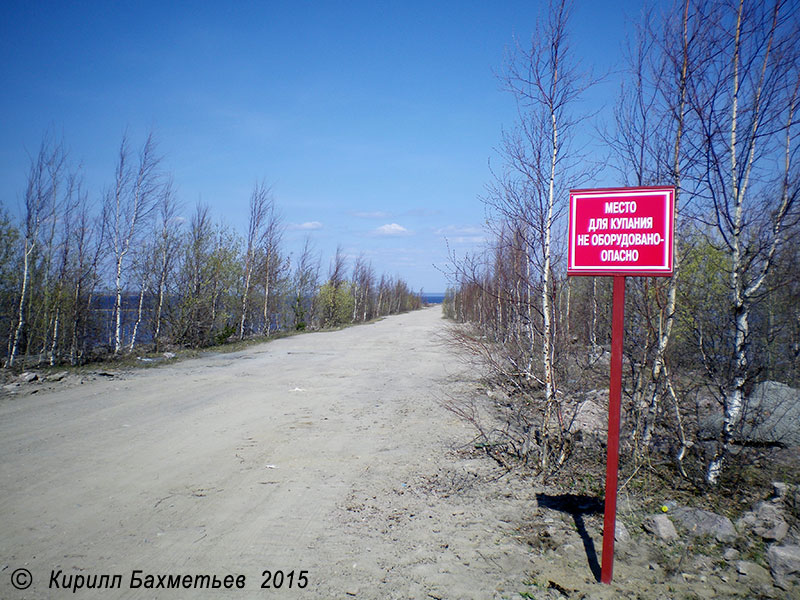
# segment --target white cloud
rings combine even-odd
[[[410,233],[406,228],[396,223],[392,223],[383,225],[374,230],[374,234],[382,236],[394,236],[409,235]]]
[[[297,230],[318,230],[323,228],[323,224],[318,221],[312,221],[299,224],[291,224],[288,229]]]

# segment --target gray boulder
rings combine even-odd
[[[678,539],[678,534],[671,520],[664,514],[655,514],[646,517],[643,522],[643,528],[648,532],[656,536],[664,541],[670,542]]]
[[[672,513],[673,519],[681,525],[687,532],[692,537],[710,536],[720,542],[725,542],[730,541],[736,538],[737,534],[733,524],[730,519],[712,512],[696,508],[687,508],[681,507],[675,509]]]
[[[767,559],[769,563],[772,576],[776,585],[784,589],[788,589],[794,581],[796,583],[800,574],[800,546],[796,545],[786,545],[782,546],[772,545],[767,549]]]
[[[795,446],[800,445],[800,427],[796,427],[800,419],[800,390],[775,381],[765,381],[756,385],[745,402],[741,417],[735,428],[735,438],[741,442]],[[700,434],[702,438],[713,439],[719,436],[723,421],[719,413],[702,420]]]
[[[781,505],[773,502],[762,501],[757,504],[754,509],[743,514],[736,524],[740,532],[751,532],[769,542],[781,541],[787,534],[789,530]]]
[[[745,582],[751,585],[767,585],[771,586],[772,580],[768,570],[754,562],[744,561],[738,561],[736,564],[739,582]]]
[[[625,542],[630,541],[631,537],[627,529],[624,524],[618,519],[616,519],[615,524],[615,542]]]
[[[740,552],[734,548],[727,548],[723,554],[723,559],[729,562],[733,561],[738,560],[740,556]]]
[[[602,405],[603,393],[598,391],[593,391],[587,394],[587,398],[575,406],[574,410],[568,410],[566,416],[568,425],[567,426],[569,432],[574,433],[580,432],[585,436],[599,436],[603,437],[607,436],[608,409]]]
[[[784,482],[777,481],[772,483],[773,489],[773,498],[777,500],[783,500],[787,497],[789,490],[789,485]]]

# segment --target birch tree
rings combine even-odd
[[[690,116],[688,94],[692,79],[702,77],[702,64],[697,55],[698,38],[704,34],[703,19],[692,9],[691,0],[682,0],[667,11],[662,21],[654,21],[652,13],[645,13],[642,26],[638,28],[629,55],[630,68],[614,112],[616,133],[604,138],[618,162],[619,171],[628,185],[671,185],[675,187],[675,228],[680,229],[684,221],[684,201],[688,204],[691,194],[683,191],[685,171],[695,169],[699,161],[697,146],[686,141],[691,135],[688,122]],[[677,314],[677,297],[683,246],[679,244],[674,259],[674,275],[667,280],[636,279],[632,284],[639,299],[644,332],[635,341],[637,355],[632,364],[640,364],[634,383],[634,408],[638,415],[633,437],[637,445],[637,457],[650,446],[662,397],[675,397],[667,365],[666,358]],[[686,448],[678,405],[676,415],[682,443],[677,455],[679,467]]]
[[[137,340],[139,330],[144,316],[145,306],[145,300],[149,291],[149,276],[154,267],[153,255],[155,250],[155,246],[151,240],[147,240],[142,245],[133,255],[130,271],[133,275],[129,279],[131,284],[138,283],[138,297],[136,309],[136,315],[128,344],[129,351],[133,351]]]
[[[113,319],[114,333],[113,338],[114,354],[119,354],[123,346],[122,323],[123,284],[129,253],[133,244],[137,242],[154,208],[161,180],[159,169],[161,158],[157,155],[154,135],[149,133],[140,151],[136,165],[131,164],[132,159],[128,138],[124,134],[118,153],[113,189],[106,193],[103,211],[106,220],[112,254],[114,289],[115,295],[113,311]]]
[[[581,120],[571,112],[575,102],[590,83],[588,78],[577,70],[569,52],[568,27],[571,3],[562,0],[551,3],[547,18],[538,24],[527,49],[518,48],[516,58],[510,63],[506,81],[508,88],[516,98],[520,116],[518,132],[506,142],[506,155],[523,179],[525,209],[520,211],[530,216],[529,228],[532,236],[527,249],[534,255],[528,258],[538,263],[539,293],[542,326],[539,351],[543,367],[544,411],[542,430],[540,465],[543,471],[548,471],[552,444],[550,425],[552,415],[559,411],[555,373],[554,296],[554,228],[564,210],[564,196],[569,186],[578,184],[578,180],[564,181],[562,177],[569,172],[576,155],[570,151],[569,140],[572,131]]]
[[[0,334],[3,338],[6,346],[4,363],[8,362],[11,352],[11,347],[16,324],[18,303],[19,285],[22,261],[21,256],[24,249],[20,243],[21,233],[4,209],[0,209]]]
[[[373,268],[366,260],[363,254],[358,256],[353,265],[352,270],[352,290],[354,299],[352,321],[355,322],[361,321],[366,322],[371,314],[371,304],[374,302],[372,298],[372,290],[375,276]]]
[[[346,257],[340,245],[338,246],[330,265],[328,279],[323,289],[324,294],[321,295],[322,324],[329,327],[339,325],[347,321],[352,311],[349,309],[343,313],[342,305],[349,299],[344,287],[346,283]]]
[[[67,176],[65,197],[60,210],[60,237],[54,286],[52,315],[49,319],[48,332],[51,332],[49,341],[48,364],[54,367],[60,354],[59,348],[63,337],[64,319],[63,312],[68,309],[68,302],[69,296],[65,289],[70,278],[74,276],[73,270],[74,258],[74,236],[73,231],[76,226],[80,226],[80,222],[76,216],[81,204],[82,196],[80,180],[77,174],[72,173]]]
[[[71,324],[72,334],[69,357],[70,364],[75,365],[80,363],[85,353],[89,335],[93,291],[99,280],[99,271],[105,252],[105,221],[101,218],[93,219],[90,214],[86,195],[82,194],[80,198],[74,232],[75,262],[72,293],[72,309]]]
[[[172,180],[167,180],[159,195],[157,211],[158,221],[156,232],[155,285],[155,311],[153,317],[153,338],[154,350],[158,352],[161,346],[164,311],[169,281],[174,271],[181,240],[181,221],[178,217],[178,205]]]
[[[264,233],[262,237],[262,251],[264,259],[262,270],[262,278],[264,289],[263,316],[263,335],[267,336],[271,333],[272,317],[270,310],[271,305],[274,304],[273,297],[276,285],[286,265],[282,258],[280,248],[283,232],[283,228],[281,216],[275,206],[274,201],[270,200],[265,217]]]
[[[293,322],[294,329],[298,331],[305,330],[313,320],[315,307],[314,300],[316,295],[319,279],[319,257],[312,246],[311,239],[306,237],[302,250],[295,262],[292,280],[292,288],[291,292],[292,298]]]
[[[19,353],[26,324],[31,277],[41,241],[40,236],[42,229],[47,223],[54,227],[58,186],[60,185],[61,174],[66,158],[63,145],[52,142],[47,136],[43,141],[35,158],[31,160],[24,199],[24,218],[21,287],[18,300],[16,325],[7,363],[8,367],[13,367]]]
[[[786,240],[784,231],[798,219],[795,209],[800,188],[797,154],[799,150],[797,112],[800,77],[797,42],[800,25],[796,16],[796,3],[778,0],[768,3],[739,0],[716,7],[698,6],[708,24],[706,50],[711,68],[707,76],[696,82],[691,95],[692,107],[702,125],[702,145],[708,159],[702,178],[708,198],[711,218],[703,221],[715,228],[710,242],[725,250],[729,259],[729,308],[731,328],[730,376],[719,379],[724,370],[715,370],[721,397],[723,424],[718,446],[707,467],[706,480],[711,484],[718,483],[745,406],[746,391],[753,378],[750,331],[753,308]]]
[[[269,187],[263,181],[255,185],[250,197],[248,228],[244,260],[243,287],[241,313],[239,328],[239,339],[243,339],[245,335],[245,325],[247,317],[249,300],[253,274],[255,270],[256,254],[263,241],[265,221],[272,207],[272,201]]]

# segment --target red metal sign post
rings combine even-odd
[[[616,523],[616,504],[618,484],[619,441],[621,409],[621,383],[622,357],[624,330],[625,276],[615,275],[613,281],[611,361],[610,366],[609,413],[607,447],[607,464],[601,574],[601,583],[610,583],[613,575],[613,561]]]
[[[611,364],[610,369],[606,488],[602,553],[601,583],[611,583],[613,572],[621,406],[621,381],[624,326],[625,284],[626,276],[671,276],[673,271],[674,207],[675,189],[670,187],[645,187],[584,190],[570,190],[568,275],[592,275],[613,276]]]

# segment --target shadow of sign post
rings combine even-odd
[[[673,276],[674,218],[675,187],[639,187],[625,188],[570,190],[568,241],[568,276],[613,276],[611,359],[609,393],[609,411],[602,565],[600,579],[602,583],[610,583],[613,575],[614,541],[618,476],[622,355],[624,328],[625,282],[627,276]]]
[[[601,568],[593,540],[587,531],[584,519],[585,515],[602,513],[603,509],[603,502],[598,498],[588,496],[569,494],[556,495],[536,494],[538,506],[562,512],[569,515],[573,518],[577,531],[583,543],[590,569],[595,579],[599,581],[601,577]]]

